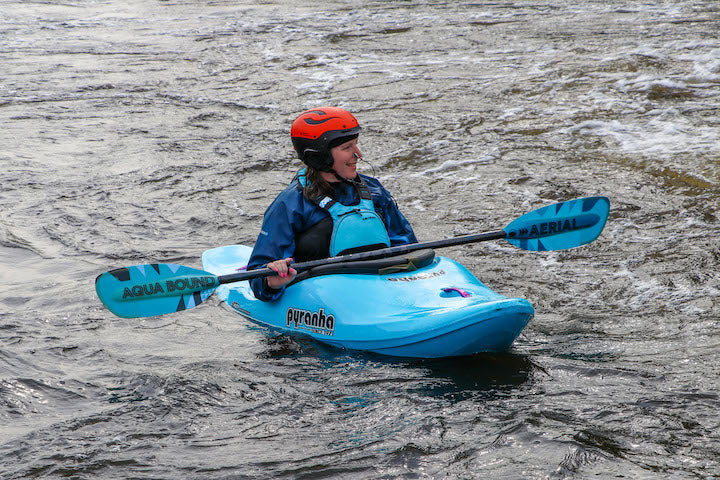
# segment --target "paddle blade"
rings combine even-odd
[[[602,232],[608,217],[610,205],[608,197],[587,197],[550,205],[528,213],[518,218],[512,222],[504,229],[507,241],[520,248],[532,251],[543,251],[567,249],[577,247],[594,241]]]
[[[148,317],[194,308],[208,298],[219,284],[216,276],[204,271],[174,264],[150,264],[133,266],[110,271],[96,277],[96,291],[99,298],[108,309],[117,316],[125,318]]]

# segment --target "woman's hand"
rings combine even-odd
[[[292,258],[285,258],[285,259],[273,261],[267,264],[267,267],[278,273],[274,276],[266,277],[267,286],[274,289],[279,289],[292,281],[297,273],[297,271],[289,266],[293,260]]]

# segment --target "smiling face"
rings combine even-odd
[[[346,179],[354,179],[357,175],[357,162],[359,158],[362,158],[362,154],[357,145],[359,139],[355,138],[334,147],[330,150],[333,160],[333,170],[340,176]],[[332,173],[322,172],[327,181],[335,181],[337,180]]]

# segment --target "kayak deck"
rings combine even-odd
[[[533,307],[524,299],[509,299],[487,288],[459,263],[444,257],[436,257],[415,270],[381,274],[334,273],[311,277],[288,286],[282,298],[275,302],[263,302],[255,298],[247,281],[220,286],[217,290],[218,296],[234,310],[254,322],[283,332],[304,334],[336,347],[367,351],[396,356],[431,358],[507,350],[534,315]],[[252,249],[246,246],[235,245],[208,250],[203,255],[203,267],[216,275],[234,273],[244,267]]]

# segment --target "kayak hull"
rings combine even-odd
[[[236,312],[256,323],[286,333],[307,335],[321,342],[341,348],[373,352],[393,356],[431,358],[468,355],[476,353],[507,351],[535,313],[533,307],[524,299],[504,297],[490,290],[459,263],[444,257],[436,257],[430,264],[413,271],[378,275],[345,273],[317,276],[288,286],[283,296],[277,302],[263,302],[255,298],[247,281],[221,285],[216,291],[220,299]],[[234,273],[246,265],[252,249],[241,244],[208,250],[203,255],[203,268],[216,275]]]

